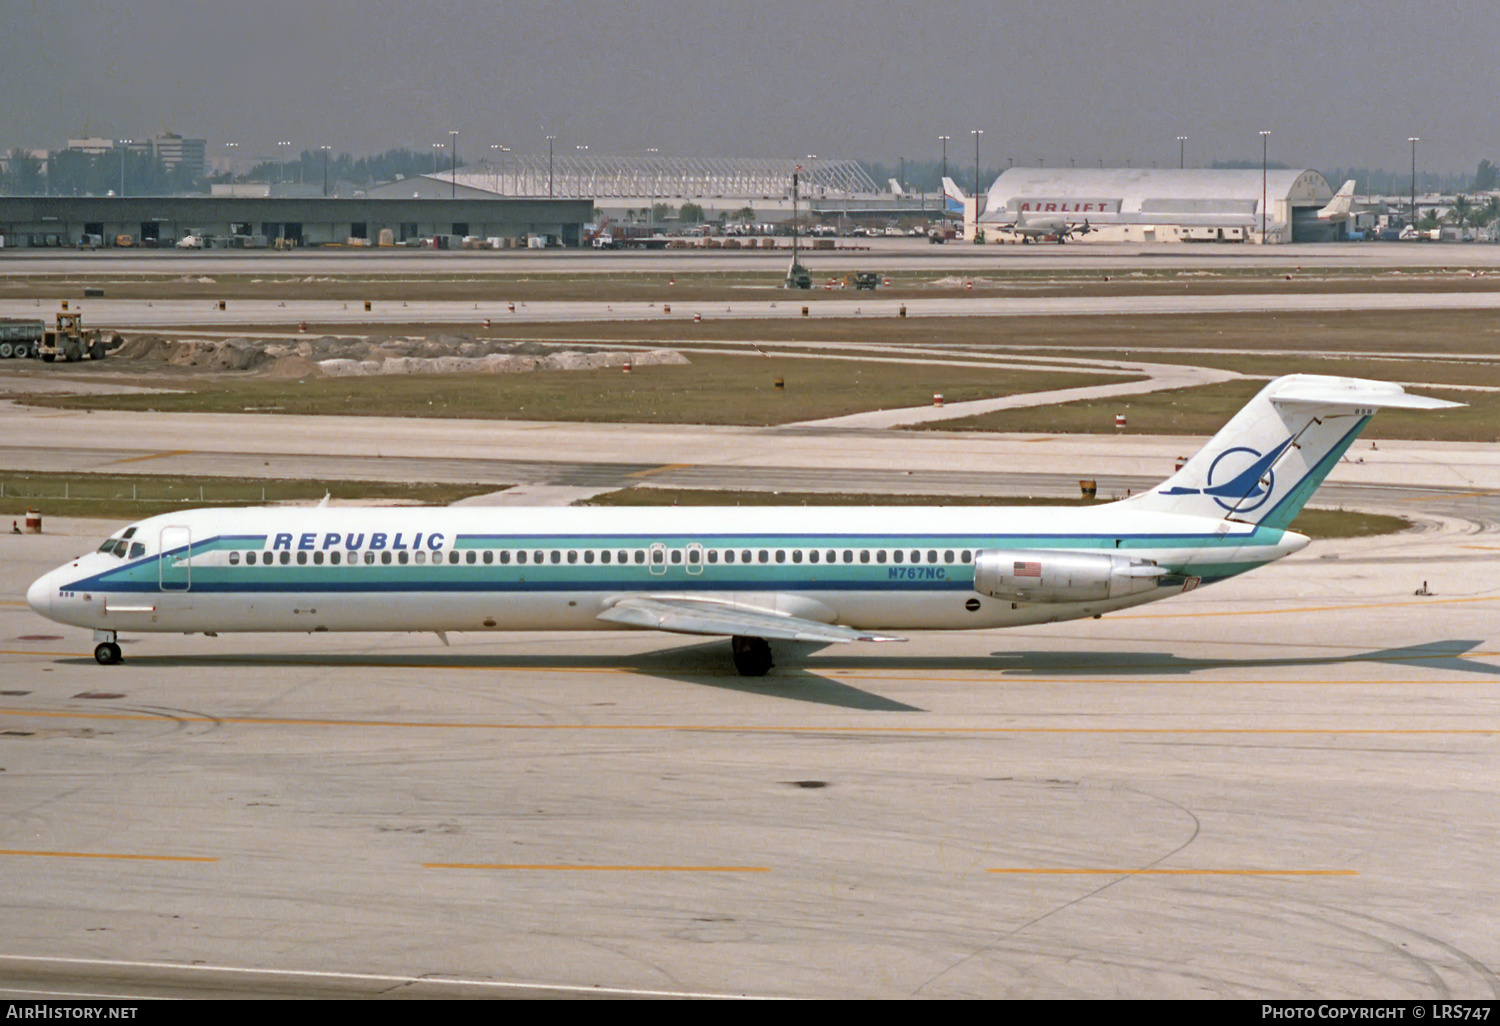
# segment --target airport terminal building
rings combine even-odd
[[[990,242],[1017,241],[1003,230],[1022,216],[1064,216],[1070,225],[1088,221],[1090,241],[1133,242],[1260,242],[1263,216],[1266,243],[1336,241],[1347,236],[1346,222],[1321,220],[1317,213],[1333,199],[1334,191],[1321,173],[1310,169],[1280,169],[1264,172],[1260,169],[1090,169],[1012,168],[1000,174],[989,190],[979,224]]]
[[[220,196],[119,197],[0,197],[0,233],[5,247],[75,246],[98,239],[97,245],[171,245],[192,232],[211,240],[257,240],[268,247],[280,240],[295,245],[378,245],[383,237],[394,243],[412,243],[420,238],[497,238],[509,245],[522,245],[535,237],[566,246],[580,245],[583,225],[591,219],[592,203],[578,199],[467,197],[461,193],[455,198],[319,198]]]

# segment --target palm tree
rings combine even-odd
[[[1471,222],[1475,213],[1475,206],[1468,198],[1461,194],[1455,198],[1446,218],[1461,229]]]
[[[1473,216],[1473,223],[1480,226],[1486,226],[1500,221],[1500,195],[1491,195],[1483,206],[1478,209]]]
[[[1416,226],[1419,230],[1428,231],[1440,228],[1441,222],[1434,208],[1421,213]]]

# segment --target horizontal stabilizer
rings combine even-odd
[[[765,639],[833,643],[864,641],[900,641],[904,639],[728,603],[684,598],[657,598],[632,597],[622,599],[598,615],[598,619],[633,627],[689,634],[751,636]]]
[[[1461,407],[1465,404],[1406,393],[1399,385],[1368,380],[1340,378],[1310,378],[1304,381],[1293,378],[1276,390],[1269,398],[1278,405],[1292,403],[1318,405],[1338,405],[1356,407],[1423,409],[1439,409]]]

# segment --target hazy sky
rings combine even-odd
[[[983,129],[983,164],[1112,165],[1174,165],[1185,134],[1189,164],[1260,157],[1259,129],[1270,129],[1270,158],[1295,165],[1406,168],[1413,134],[1421,170],[1472,170],[1481,158],[1499,159],[1500,16],[1493,4],[1430,0],[1422,4],[1339,0],[1097,2],[732,0],[429,0],[246,0],[204,3],[169,0],[0,0],[0,146],[56,147],[77,136],[137,137],[167,129],[208,139],[211,160],[237,141],[241,158],[275,156],[277,140],[362,154],[399,146],[425,150],[457,129],[465,156],[484,156],[492,143],[543,153],[551,133],[560,151],[587,144],[592,154],[660,152],[677,155],[936,159],[946,133],[951,164],[973,166],[973,129]]]

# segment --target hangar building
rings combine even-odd
[[[1261,169],[1103,169],[1011,168],[1002,173],[989,189],[979,223],[989,241],[1016,241],[1003,229],[1021,216],[1064,217],[1070,225],[1089,222],[1088,240],[1145,242],[1204,241],[1260,241],[1263,187],[1265,199],[1265,243],[1336,241],[1347,234],[1345,221],[1320,219],[1317,213],[1333,200],[1334,192],[1322,174],[1312,169],[1274,169],[1263,174]]]

